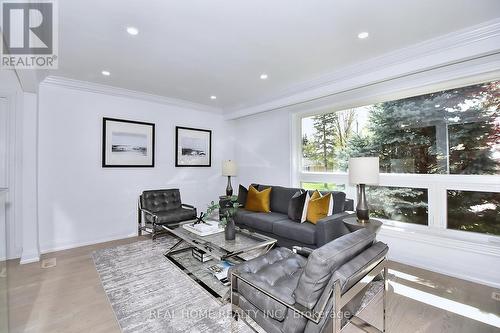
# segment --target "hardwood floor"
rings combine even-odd
[[[115,316],[104,292],[90,254],[95,250],[137,241],[138,237],[110,242],[42,255],[41,259],[56,258],[57,262],[56,267],[41,269],[41,263],[21,265],[16,261],[8,261],[9,283],[9,318],[10,332],[14,333],[21,332],[53,332],[76,332],[120,332]]]
[[[8,262],[9,274],[9,316],[10,332],[35,332],[39,333],[74,332],[121,332],[102,286],[90,255],[94,250],[134,242],[145,237],[133,238],[87,246],[43,255],[41,259],[56,258],[57,262],[55,267],[41,269],[41,263],[19,265],[17,260]],[[388,332],[394,333],[417,332],[468,332],[500,332],[500,302],[492,299],[493,288],[450,277],[398,263],[390,262],[391,285],[388,300]],[[374,310],[366,320],[371,320],[380,325],[380,313]],[[344,330],[350,332],[362,332],[354,327]],[[498,326],[489,325],[484,322],[494,323]],[[381,304],[372,304],[378,306],[381,310]]]

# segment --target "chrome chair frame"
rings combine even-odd
[[[332,310],[334,314],[332,321],[332,333],[341,333],[342,323],[341,309],[358,294],[379,275],[382,273],[384,283],[383,294],[383,328],[381,330],[354,315],[347,321],[360,329],[369,333],[383,333],[387,332],[386,316],[388,280],[388,271],[387,260],[385,257],[370,265],[370,271],[348,290],[342,294],[340,281],[338,280],[329,283],[326,288],[330,289],[328,296],[319,307],[320,311],[316,311],[313,309],[309,309],[297,303],[293,304],[289,304],[242,277],[238,273],[232,272],[231,277],[230,297],[233,313],[245,320],[247,314],[239,306],[239,295],[236,288],[237,280],[241,280],[276,301],[293,311],[317,324],[326,315],[325,310],[329,302],[333,302]]]
[[[157,224],[158,216],[149,210],[142,207],[141,199],[143,195],[140,195],[138,201],[138,235],[141,236],[142,232],[151,233],[153,241],[158,235],[167,233],[168,232],[162,229],[159,233],[157,230],[157,226],[160,226]],[[143,221],[143,214],[149,215],[153,218],[153,222],[151,223],[152,227],[151,226],[151,231],[147,230],[146,224],[149,222]],[[194,206],[187,204],[181,204],[181,207],[190,209],[194,210],[196,216],[196,209]],[[181,224],[181,222],[169,224],[169,226],[177,226]]]

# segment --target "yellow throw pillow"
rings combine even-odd
[[[250,186],[249,189],[245,207],[246,210],[257,212],[270,212],[270,198],[271,188],[269,188],[259,191],[252,186]]]
[[[307,221],[311,223],[316,224],[320,220],[332,214],[333,202],[333,198],[331,193],[326,194],[328,195],[323,196],[316,190],[311,197],[308,204],[307,213]]]
[[[310,198],[310,200],[314,200],[322,197],[321,193],[317,190],[315,191],[314,191]]]

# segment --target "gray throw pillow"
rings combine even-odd
[[[245,206],[248,194],[248,189],[243,186],[240,183],[239,187],[238,192],[237,202],[243,207]]]
[[[288,218],[296,222],[301,222],[303,215],[304,205],[305,205],[308,194],[306,191],[297,191],[290,200],[289,202],[288,209]]]

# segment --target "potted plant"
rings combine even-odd
[[[235,231],[234,216],[236,212],[240,205],[237,201],[237,196],[231,196],[231,206],[224,209],[221,215],[222,217],[220,218],[219,225],[224,228],[226,240],[235,240]],[[198,223],[204,223],[210,217],[211,217],[216,210],[220,210],[221,208],[219,204],[212,201],[208,206],[205,214],[202,213],[199,218],[200,222]]]
[[[228,240],[234,240],[235,238],[235,229],[234,216],[240,206],[240,205],[237,201],[237,197],[232,195],[231,200],[231,206],[225,209],[222,215],[222,217],[220,221],[220,225],[224,227],[225,231],[225,239]]]

